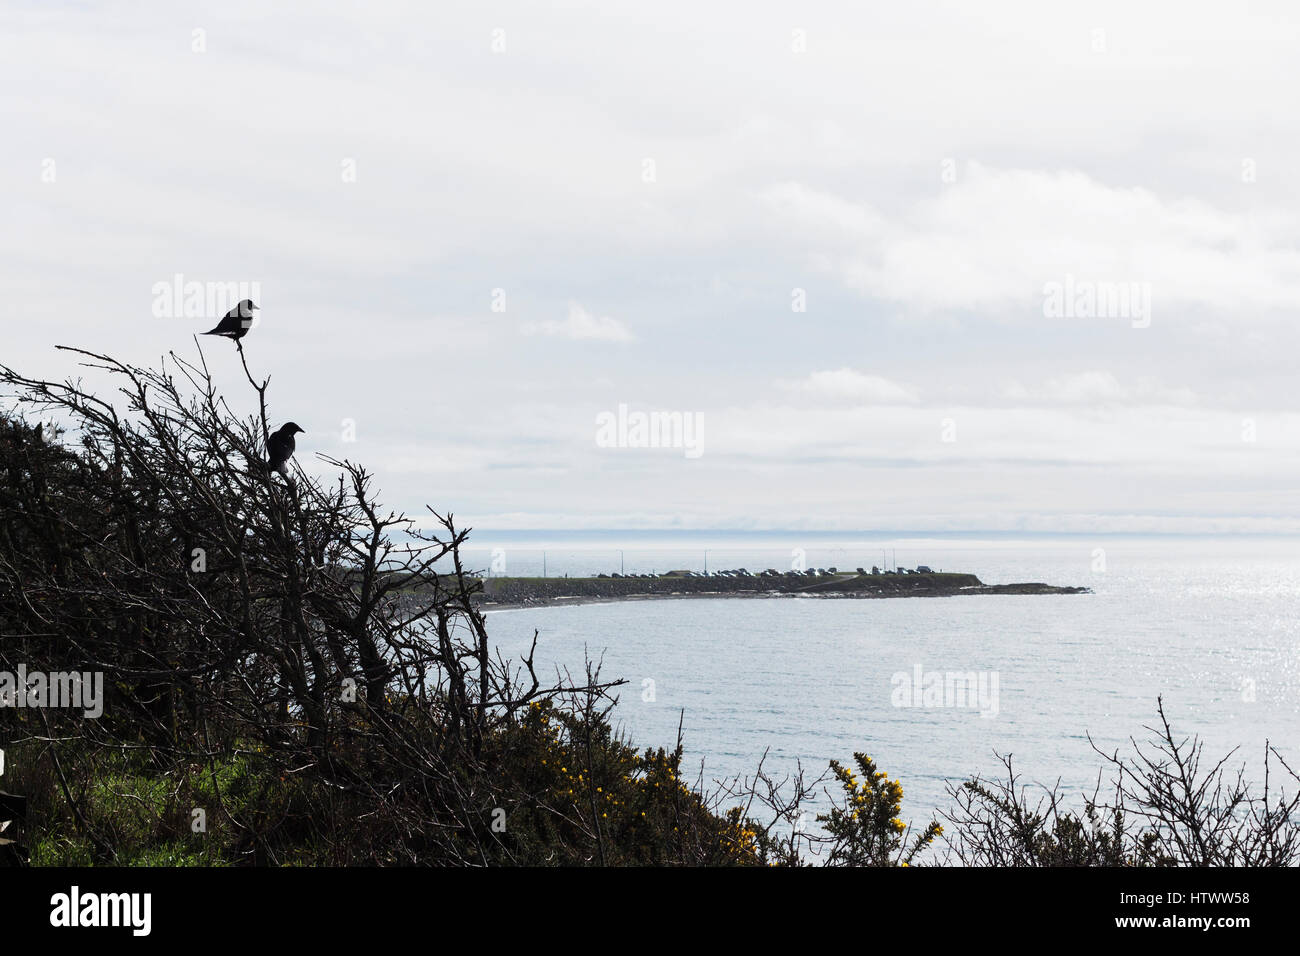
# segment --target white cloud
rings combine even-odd
[[[621,342],[634,342],[635,337],[625,324],[611,317],[594,315],[575,302],[570,302],[568,316],[564,321],[548,320],[525,323],[524,330],[526,334],[538,334],[561,337],[576,340],[595,340]]]
[[[841,369],[817,371],[802,379],[794,381],[781,380],[777,383],[781,388],[818,399],[834,401],[849,401],[868,404],[908,404],[918,402],[918,397],[913,390],[883,377],[862,373],[847,367]]]
[[[1300,310],[1300,222],[1292,215],[1227,212],[1202,199],[1164,196],[1149,188],[1104,184],[1081,172],[993,168],[969,162],[955,181],[888,217],[867,206],[795,182],[770,187],[761,195],[783,221],[794,226],[845,284],[869,296],[923,310],[959,310],[1042,319],[1044,285],[1051,282],[1142,283],[1150,286],[1156,321],[1172,319],[1185,307]]]
[[[1187,388],[1169,388],[1150,378],[1139,379],[1127,385],[1123,384],[1109,371],[1092,370],[1051,378],[1039,386],[1027,387],[1018,381],[1009,382],[1002,391],[1003,398],[1017,403],[1034,404],[1152,404],[1186,406],[1197,403],[1195,393]]]

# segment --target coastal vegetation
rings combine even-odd
[[[610,716],[623,682],[587,660],[548,680],[534,666],[535,646],[522,661],[501,660],[489,639],[480,603],[485,580],[461,563],[467,532],[448,514],[429,511],[430,531],[375,500],[369,471],[354,461],[327,460],[337,477],[324,482],[297,470],[286,480],[265,466],[269,385],[248,375],[260,412],[247,419],[231,413],[201,356],[145,370],[99,355],[72,353],[119,384],[118,405],[70,382],[37,381],[0,366],[12,403],[0,424],[0,672],[103,675],[102,713],[49,706],[0,706],[3,789],[24,799],[5,833],[7,859],[41,865],[845,865],[1288,865],[1300,858],[1296,796],[1267,787],[1258,795],[1222,761],[1203,766],[1199,743],[1179,738],[1161,713],[1152,744],[1134,744],[1133,755],[1101,755],[1114,771],[1114,790],[1074,808],[1052,790],[1035,798],[1007,764],[1005,781],[971,780],[953,790],[953,808],[940,819],[906,822],[903,786],[862,753],[817,775],[771,776],[760,758],[751,776],[710,785],[683,770],[683,740],[647,748],[616,733]],[[1265,756],[1300,782],[1272,749]]]

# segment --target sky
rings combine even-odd
[[[246,342],[253,370],[271,376],[271,416],[301,424],[298,459],[310,472],[331,474],[316,453],[366,462],[386,504],[419,514],[426,503],[480,529],[770,529],[1207,533],[1300,531],[1300,401],[1294,381],[1300,307],[1300,125],[1296,117],[1298,8],[1284,3],[515,3],[9,2],[0,9],[0,262],[0,362],[52,379],[79,374],[61,343],[154,365],[170,350],[193,357],[195,341],[249,287],[262,311]],[[233,346],[200,339],[218,382],[239,409],[252,409]],[[165,292],[179,283],[211,299],[190,310]],[[638,422],[666,426],[658,448]]]

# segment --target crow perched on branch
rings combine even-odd
[[[268,464],[270,469],[289,479],[288,462],[296,450],[295,433],[305,432],[296,423],[288,422],[271,434],[267,442],[267,449],[269,457]]]
[[[247,334],[253,322],[253,312],[259,308],[249,298],[241,301],[225,315],[216,328],[202,334],[229,337],[237,341]]]

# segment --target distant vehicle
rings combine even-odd
[[[836,567],[831,567],[825,570],[830,574],[837,574],[838,572]]]
[[[871,573],[874,575],[878,575],[882,572],[878,566],[872,566]]]
[[[856,567],[856,573],[860,575],[865,575],[866,573],[863,567]]]
[[[930,574],[934,573],[930,567],[923,565],[919,565],[916,569],[916,573]]]
[[[608,574],[604,573],[600,573],[596,576],[599,578],[608,578],[609,576]]]

